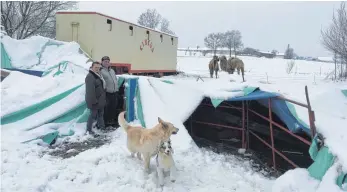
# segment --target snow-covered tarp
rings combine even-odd
[[[70,63],[86,69],[90,67],[89,57],[81,50],[79,45],[75,42],[64,42],[50,39],[39,36],[33,36],[27,39],[21,40],[12,39],[8,36],[3,36],[1,42],[3,46],[2,54],[7,53],[10,60],[10,64],[12,68],[25,69],[35,70],[40,71],[45,71],[52,67],[64,62]],[[2,67],[3,69],[3,62]]]

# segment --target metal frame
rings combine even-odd
[[[309,146],[311,145],[311,142],[289,131],[288,129],[273,121],[272,116],[272,108],[271,110],[272,105],[271,101],[274,99],[281,99],[306,108],[308,109],[309,118],[310,122],[311,135],[312,139],[316,133],[316,128],[314,122],[315,121],[314,112],[312,110],[308,96],[307,86],[305,86],[306,99],[308,104],[305,104],[280,96],[273,98],[268,98],[268,117],[262,115],[251,109],[249,109],[248,102],[242,101],[242,107],[236,107],[224,102],[222,102],[220,106],[219,104],[218,108],[225,108],[241,110],[242,112],[242,127],[237,127],[212,123],[198,121],[194,121],[192,117],[190,124],[195,123],[210,125],[215,126],[237,130],[242,132],[242,148],[249,149],[249,132],[272,150],[272,160],[273,168],[276,169],[276,165],[275,154],[277,154],[297,169],[298,166],[285,155],[276,149],[274,142],[273,133],[273,126],[277,127],[285,132],[301,141]],[[271,139],[271,143],[269,143],[264,140],[258,135],[252,131],[248,129],[249,116],[249,112],[250,112],[260,117],[269,122],[270,135]],[[214,107],[210,104],[202,103],[201,105],[209,106]],[[247,126],[245,126],[245,121],[246,123]]]

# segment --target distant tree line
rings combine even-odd
[[[223,33],[222,32],[212,33],[208,34],[204,39],[204,43],[206,47],[211,49],[213,50],[213,54],[216,55],[218,49],[221,48],[227,48],[229,51],[229,57],[231,57],[232,53],[233,52],[235,56],[239,53],[241,54],[259,56],[265,56],[271,58],[275,57],[278,52],[275,50],[268,54],[263,54],[257,49],[251,48],[249,47],[243,48],[242,36],[240,31],[238,30],[231,30]],[[294,49],[290,47],[289,43],[285,52],[284,57],[286,59],[293,59],[295,56]]]

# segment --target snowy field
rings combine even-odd
[[[232,191],[249,192],[261,192],[274,191],[299,192],[324,191],[328,188],[333,191],[340,191],[333,185],[336,166],[332,167],[330,175],[320,183],[310,178],[306,170],[299,169],[288,172],[276,181],[272,178],[265,177],[262,173],[252,170],[251,162],[240,159],[232,155],[219,155],[196,146],[183,126],[183,121],[199,102],[196,98],[200,98],[204,95],[219,97],[237,96],[237,92],[232,95],[226,94],[226,90],[232,89],[236,90],[248,85],[259,86],[263,90],[279,92],[285,96],[306,103],[305,98],[304,85],[308,86],[312,107],[316,113],[317,129],[327,136],[326,144],[330,147],[333,154],[338,155],[338,163],[347,172],[347,157],[344,146],[347,146],[347,135],[344,127],[347,123],[347,100],[341,93],[341,89],[347,89],[347,82],[333,82],[323,79],[333,70],[333,65],[328,63],[301,61],[296,61],[291,74],[286,72],[287,61],[282,59],[271,59],[248,57],[241,57],[245,64],[245,76],[246,82],[242,83],[241,77],[235,74],[229,75],[221,71],[219,79],[210,79],[207,68],[210,58],[198,56],[194,57],[185,57],[184,53],[178,52],[178,69],[187,75],[164,77],[174,81],[175,85],[165,90],[168,85],[153,78],[140,78],[139,82],[146,123],[148,127],[155,125],[158,116],[171,121],[180,129],[178,134],[172,136],[173,146],[175,150],[174,157],[178,170],[178,176],[175,183],[165,180],[165,187],[161,189],[156,186],[156,175],[154,171],[154,158],[151,163],[151,172],[148,176],[143,173],[143,165],[139,160],[131,158],[125,144],[126,136],[123,130],[119,129],[110,133],[111,142],[98,148],[85,151],[72,158],[62,159],[48,155],[49,149],[45,146],[39,146],[35,143],[21,144],[20,142],[37,134],[49,131],[52,126],[66,126],[64,125],[52,125],[42,126],[30,132],[26,132],[20,127],[26,127],[29,122],[21,124],[1,126],[1,191],[7,192],[20,191],[49,191],[55,192],[68,190],[73,191],[150,191],[180,192],[191,191],[198,192],[209,191],[228,192]],[[4,43],[6,48],[11,46],[8,51],[9,55],[15,58],[14,63],[16,67],[45,70],[59,62],[61,57],[73,63],[75,67],[61,77],[54,77],[49,76],[41,78],[24,75],[20,73],[11,73],[1,84],[1,116],[30,105],[84,82],[85,71],[87,58],[78,53],[78,45],[70,43],[61,46],[51,47],[43,52],[43,59],[38,60],[35,56],[45,42],[40,37],[31,41],[15,43],[9,39]],[[86,124],[80,124],[75,128],[76,134],[69,140],[83,142],[90,137],[82,135]],[[50,114],[60,110],[66,110],[66,106],[53,106],[54,111],[47,111],[31,121],[46,117]],[[297,113],[304,121],[308,122],[307,110],[297,107]],[[76,102],[84,98],[82,86],[78,94],[68,102]],[[149,108],[154,105],[154,98],[161,102],[155,102],[157,113]],[[21,54],[13,49],[20,44]],[[204,81],[196,81],[197,76],[203,77]],[[38,86],[27,82],[37,82]]]

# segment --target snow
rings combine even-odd
[[[126,138],[124,131],[120,129],[112,133],[112,143],[103,146],[97,149],[91,149],[69,159],[59,159],[44,155],[36,146],[29,144],[22,146],[18,145],[7,146],[6,143],[3,147],[11,150],[2,150],[2,186],[1,191],[65,191],[67,188],[72,191],[143,191],[157,191],[155,172],[151,172],[147,177],[144,176],[142,163],[136,159],[130,158],[130,155],[125,146]],[[213,153],[195,148],[189,151],[183,152],[176,150],[174,155],[175,161],[178,171],[178,176],[175,184],[165,179],[165,186],[163,191],[208,191],[212,190],[223,191],[230,191],[231,189],[239,191],[268,191],[271,182],[247,169],[249,162],[243,162],[232,156],[215,155]],[[152,170],[155,163],[151,162]],[[27,179],[19,180],[23,177]]]
[[[330,62],[334,62],[334,59],[331,57],[318,57],[318,60],[323,61]]]
[[[286,72],[288,61],[283,59],[273,59],[249,57],[241,57],[245,64],[245,76],[246,82],[242,82],[242,76],[220,72],[220,79],[211,79],[208,74],[207,65],[211,57],[198,55],[192,57],[178,57],[178,67],[186,75],[164,77],[174,82],[171,84],[163,82],[159,79],[147,77],[139,77],[139,84],[146,127],[152,127],[157,124],[159,117],[174,124],[179,130],[178,134],[171,137],[174,150],[174,157],[178,170],[178,175],[175,184],[166,179],[164,189],[157,188],[154,158],[151,163],[152,172],[148,175],[143,173],[143,163],[135,158],[130,158],[130,154],[126,147],[126,133],[121,128],[110,133],[111,142],[96,149],[90,149],[66,160],[46,154],[53,149],[36,145],[39,141],[23,144],[19,142],[56,130],[67,132],[74,121],[61,124],[47,124],[40,127],[46,121],[84,101],[84,85],[65,99],[56,103],[34,115],[15,123],[2,126],[1,131],[2,180],[1,191],[62,191],[68,189],[72,191],[238,191],[267,191],[286,192],[339,190],[334,183],[339,169],[347,172],[347,156],[344,148],[347,144],[347,133],[343,127],[347,122],[347,98],[342,95],[341,90],[347,87],[346,82],[333,82],[324,79],[335,67],[328,63],[296,60],[291,74]],[[316,114],[316,127],[326,138],[325,142],[338,160],[328,171],[321,183],[310,177],[306,169],[296,169],[288,171],[276,180],[264,176],[251,168],[251,162],[232,155],[222,155],[197,147],[188,133],[183,124],[205,96],[221,99],[243,95],[242,89],[248,86],[259,87],[263,90],[277,92],[287,97],[306,103],[304,91],[305,84],[308,88],[312,107]],[[69,62],[71,67],[64,73],[55,77],[51,74],[40,78],[13,71],[1,84],[2,107],[1,116],[5,115],[36,103],[83,83],[89,65],[85,62],[89,59],[79,52],[79,46],[74,43],[64,43],[60,46],[48,46],[42,54],[40,64],[36,54],[49,39],[36,36],[26,40],[17,41],[4,36],[4,44],[11,58],[15,67],[27,69],[45,70],[65,60]],[[71,127],[77,133],[68,140],[83,142],[91,136],[84,135],[85,123]],[[296,107],[299,117],[308,123],[307,109]],[[31,131],[24,130],[34,126],[40,126]],[[204,81],[196,80],[200,76]],[[179,56],[185,53],[178,52]]]
[[[340,192],[344,192],[335,184],[338,176],[337,174],[338,172],[337,170],[339,163],[334,163],[328,170],[322,179],[322,182],[319,183],[318,181],[309,176],[308,170],[302,168],[298,168],[293,170],[288,171],[277,179],[272,188],[272,191],[281,192],[324,192],[329,191]]]
[[[316,188],[319,184],[319,182],[311,177],[310,178],[309,173],[306,169],[300,168],[297,169],[288,171],[283,175],[278,178],[277,179],[272,188],[272,191],[281,192],[315,192]]]
[[[33,36],[27,39],[19,40],[13,39],[5,35],[2,39],[5,49],[10,57],[11,61],[13,67],[23,69],[28,69],[33,70],[44,71],[62,61],[68,61],[69,63],[76,64],[83,68],[88,69],[91,63],[87,63],[88,58],[84,55],[79,53],[80,46],[75,42],[64,42],[50,39],[39,36]],[[45,47],[45,46],[49,42],[52,44]]]

